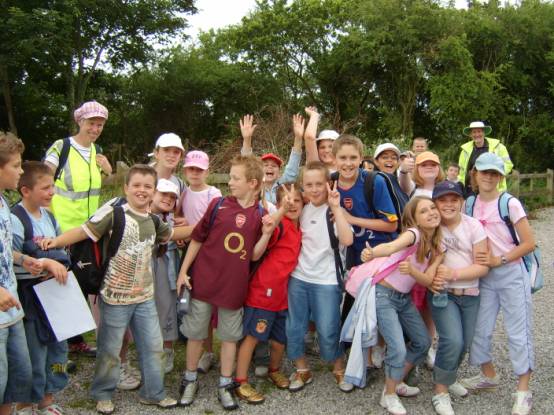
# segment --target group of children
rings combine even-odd
[[[127,174],[124,187],[124,233],[117,252],[109,262],[98,300],[99,314],[96,366],[91,391],[98,413],[109,414],[115,410],[112,397],[122,373],[121,364],[131,334],[136,346],[140,368],[140,403],[161,408],[192,405],[198,392],[202,358],[212,353],[211,334],[215,326],[221,343],[217,397],[224,409],[237,409],[237,398],[256,405],[266,399],[248,380],[249,368],[257,347],[269,342],[268,379],[279,388],[297,392],[313,381],[305,349],[305,334],[315,327],[321,359],[331,363],[335,380],[342,393],[355,389],[347,369],[347,348],[339,341],[344,320],[359,312],[360,290],[344,295],[344,269],[362,269],[374,296],[368,315],[373,314],[381,338],[362,354],[364,364],[380,365],[384,351],[385,383],[379,404],[391,414],[407,413],[398,396],[415,396],[420,390],[404,381],[413,367],[426,360],[435,332],[438,337],[433,370],[433,409],[440,415],[454,414],[449,394],[465,396],[468,389],[491,389],[500,383],[492,362],[491,339],[498,311],[502,308],[509,341],[510,357],[519,380],[511,414],[529,414],[532,404],[529,381],[533,366],[530,283],[520,258],[534,248],[533,234],[519,200],[510,198],[510,218],[521,241],[516,246],[498,212],[498,184],[504,175],[502,160],[488,152],[476,160],[472,187],[479,190],[471,216],[462,213],[463,195],[460,185],[445,178],[438,157],[418,141],[416,159],[389,142],[378,146],[372,159],[378,173],[371,173],[362,168],[364,146],[357,137],[325,129],[316,137],[319,113],[309,106],[307,123],[299,114],[293,117],[294,146],[282,177],[280,171],[283,161],[271,152],[259,158],[249,154],[255,126],[251,115],[242,118],[243,150],[231,162],[228,196],[207,184],[209,157],[202,151],[185,152],[178,135],[165,134],[156,141],[153,166],[133,165]],[[62,414],[62,410],[52,396],[66,386],[67,345],[41,333],[45,317],[32,312],[38,301],[21,288],[46,272],[65,284],[67,259],[62,248],[87,238],[97,241],[113,229],[115,205],[107,202],[85,224],[62,234],[47,209],[53,194],[52,172],[39,161],[21,164],[22,143],[16,137],[0,135],[0,190],[18,189],[22,198],[20,205],[28,216],[35,236],[29,239],[23,222],[10,213],[6,200],[1,199],[0,369],[1,415],[9,413],[11,402],[17,402],[17,413]],[[166,395],[163,374],[173,370],[174,346],[179,330],[187,339],[185,368],[177,400]],[[472,365],[481,365],[481,374],[457,382],[457,370],[467,351]],[[175,304],[187,289],[192,297],[187,312],[179,323]],[[281,368],[284,355],[293,362],[295,371],[287,377]],[[179,162],[183,161],[186,186],[175,175]],[[306,148],[306,165],[300,170],[303,140]],[[350,357],[358,354],[358,345],[353,343]],[[180,265],[179,246],[185,249]],[[415,295],[416,283],[423,289]]]

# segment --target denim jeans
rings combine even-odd
[[[442,308],[437,308],[432,305],[432,294],[428,292],[428,304],[430,305],[433,319],[439,336],[438,347],[433,372],[433,382],[439,384],[448,385],[455,384],[458,367],[471,346],[475,329],[480,300],[480,296],[459,296],[448,293],[448,303],[446,307]]]
[[[43,399],[45,394],[54,394],[64,389],[68,382],[69,377],[66,371],[66,367],[68,358],[68,350],[67,341],[45,344],[39,341],[37,334],[35,322],[32,320],[25,320],[24,325],[31,362],[33,378],[32,385],[31,398],[30,402],[38,403]]]
[[[129,325],[135,342],[142,378],[142,384],[139,394],[141,398],[153,401],[159,401],[165,398],[164,381],[164,372],[162,363],[163,349],[163,343],[154,298],[141,303],[125,305],[112,305],[105,303],[99,296],[100,324],[98,330],[98,345],[94,378],[91,388],[91,396],[97,401],[111,399],[120,375],[120,360],[119,356],[125,331]]]
[[[386,343],[387,347],[385,362],[385,376],[398,381],[402,380],[405,363],[408,362],[417,365],[423,361],[431,345],[431,341],[422,318],[412,302],[410,294],[404,294],[390,288],[376,284],[376,309],[378,328]],[[410,341],[405,345],[404,333]]]
[[[304,336],[307,331],[311,316],[315,324],[318,337],[321,359],[332,362],[344,354],[340,345],[340,308],[342,293],[339,285],[327,285],[308,283],[295,278],[290,278],[288,286],[288,316],[286,322],[287,348],[287,355],[289,359],[294,360],[304,356]]]
[[[30,402],[32,375],[31,361],[30,360],[23,322],[22,319],[9,327],[0,329],[0,403],[25,402]]]

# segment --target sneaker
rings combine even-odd
[[[43,408],[38,410],[37,414],[42,415],[63,415],[63,411],[60,406],[54,403]]]
[[[334,372],[335,380],[339,388],[342,392],[349,393],[353,391],[354,387],[354,385],[350,383],[345,381],[345,377],[344,370],[340,372]]]
[[[421,390],[417,387],[410,386],[403,382],[402,382],[397,385],[395,390],[397,395],[399,396],[406,397],[413,397],[419,394]]]
[[[173,349],[164,349],[165,369],[165,374],[169,373],[173,370],[174,366],[174,362],[175,354]]]
[[[142,398],[141,398],[139,402],[144,405],[154,405],[161,409],[171,409],[176,407],[178,403],[177,400],[174,399],[170,397],[166,397],[159,401],[153,401]]]
[[[268,377],[269,379],[277,388],[282,389],[286,389],[289,387],[290,383],[289,379],[280,371],[272,371],[274,372],[269,372]]]
[[[385,348],[378,345],[376,345],[372,347],[371,354],[371,359],[374,367],[378,369],[382,368],[383,363],[385,356]]]
[[[383,390],[380,401],[380,405],[387,410],[389,414],[394,415],[406,415],[407,413],[399,398],[397,394],[385,394]]]
[[[268,376],[269,370],[267,366],[264,366],[260,365],[255,367],[255,376],[259,378],[265,378]]]
[[[252,385],[248,383],[244,383],[239,386],[235,391],[236,395],[242,400],[246,401],[249,404],[259,404],[264,403],[265,399],[264,395],[257,391]]]
[[[218,398],[224,410],[234,410],[238,408],[238,404],[234,394],[232,390],[236,388],[236,384],[232,383],[225,386],[219,386],[217,392]]]
[[[33,406],[28,406],[23,408],[16,410],[18,409],[14,409],[13,414],[18,415],[36,415],[38,412],[35,411]]]
[[[296,370],[290,377],[289,391],[293,392],[297,392],[303,389],[305,385],[310,384],[313,380],[313,376],[311,370],[304,371],[300,371]]]
[[[137,389],[140,385],[141,381],[140,372],[138,377],[137,374],[137,370],[131,366],[128,362],[121,364],[119,381],[116,386],[119,390],[133,390]]]
[[[452,407],[451,402],[450,395],[447,393],[440,393],[432,397],[432,401],[435,412],[439,415],[456,415]]]
[[[512,415],[526,415],[530,413],[532,406],[532,392],[528,391],[518,391],[512,394],[514,400],[514,404],[512,408]]]
[[[467,397],[469,393],[467,389],[459,382],[455,382],[455,383],[449,386],[448,389],[449,393],[457,397],[463,398]]]
[[[97,402],[96,406],[96,410],[98,413],[108,415],[113,413],[115,408],[114,407],[113,402],[110,400],[102,400]]]
[[[198,365],[197,369],[199,373],[205,374],[210,370],[214,362],[214,354],[210,352],[204,351],[198,363]]]
[[[81,354],[88,357],[96,357],[96,347],[94,347],[89,345],[85,342],[80,342],[78,343],[70,344],[68,345],[68,349],[69,353],[76,353]]]
[[[437,349],[433,346],[429,348],[426,358],[426,365],[429,370],[432,370],[434,367],[436,357]]]
[[[461,385],[470,390],[492,390],[496,388],[499,384],[499,378],[496,374],[494,378],[489,378],[485,376],[481,373],[477,375],[469,378],[462,379],[460,382]]]
[[[179,406],[190,406],[193,402],[196,396],[199,386],[198,380],[192,381],[187,381],[183,375],[180,386],[180,398],[178,402]]]

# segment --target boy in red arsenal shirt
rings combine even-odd
[[[300,251],[302,235],[298,223],[303,206],[303,198],[301,192],[294,188],[294,184],[287,184],[278,188],[276,196],[279,216],[283,216],[281,228],[276,228],[269,243],[267,254],[251,279],[245,304],[244,331],[245,336],[239,348],[236,375],[236,381],[241,384],[236,391],[238,397],[250,403],[261,403],[265,400],[264,396],[248,383],[248,370],[254,349],[259,341],[266,342],[271,338],[271,347],[269,371],[269,379],[280,389],[288,388],[289,382],[286,376],[279,370],[286,343],[285,326],[288,305],[287,298],[287,287],[290,274],[296,266]]]
[[[218,399],[226,410],[239,408],[231,389],[233,389],[232,375],[235,358],[237,341],[243,337],[242,323],[243,311],[242,307],[246,298],[248,289],[250,262],[259,259],[264,252],[275,227],[273,218],[267,214],[263,216],[258,199],[263,177],[262,162],[254,156],[236,156],[231,163],[229,186],[231,195],[219,203],[221,198],[213,199],[201,220],[195,227],[177,282],[177,291],[180,292],[183,285],[190,289],[192,298],[189,311],[183,320],[181,330],[188,339],[186,351],[186,370],[181,383],[181,392],[180,405],[185,406],[191,405],[198,389],[197,370],[198,362],[202,353],[202,341],[207,338],[212,307],[217,307],[218,317],[218,334],[221,341],[221,368],[218,392]]]

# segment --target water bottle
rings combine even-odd
[[[190,306],[191,296],[190,292],[191,291],[184,287],[181,296],[178,298],[177,303],[177,314],[179,318],[181,318],[186,314],[188,313]]]
[[[433,306],[437,308],[443,308],[447,306],[448,302],[448,295],[446,290],[441,290],[440,292],[433,294],[432,301]]]

